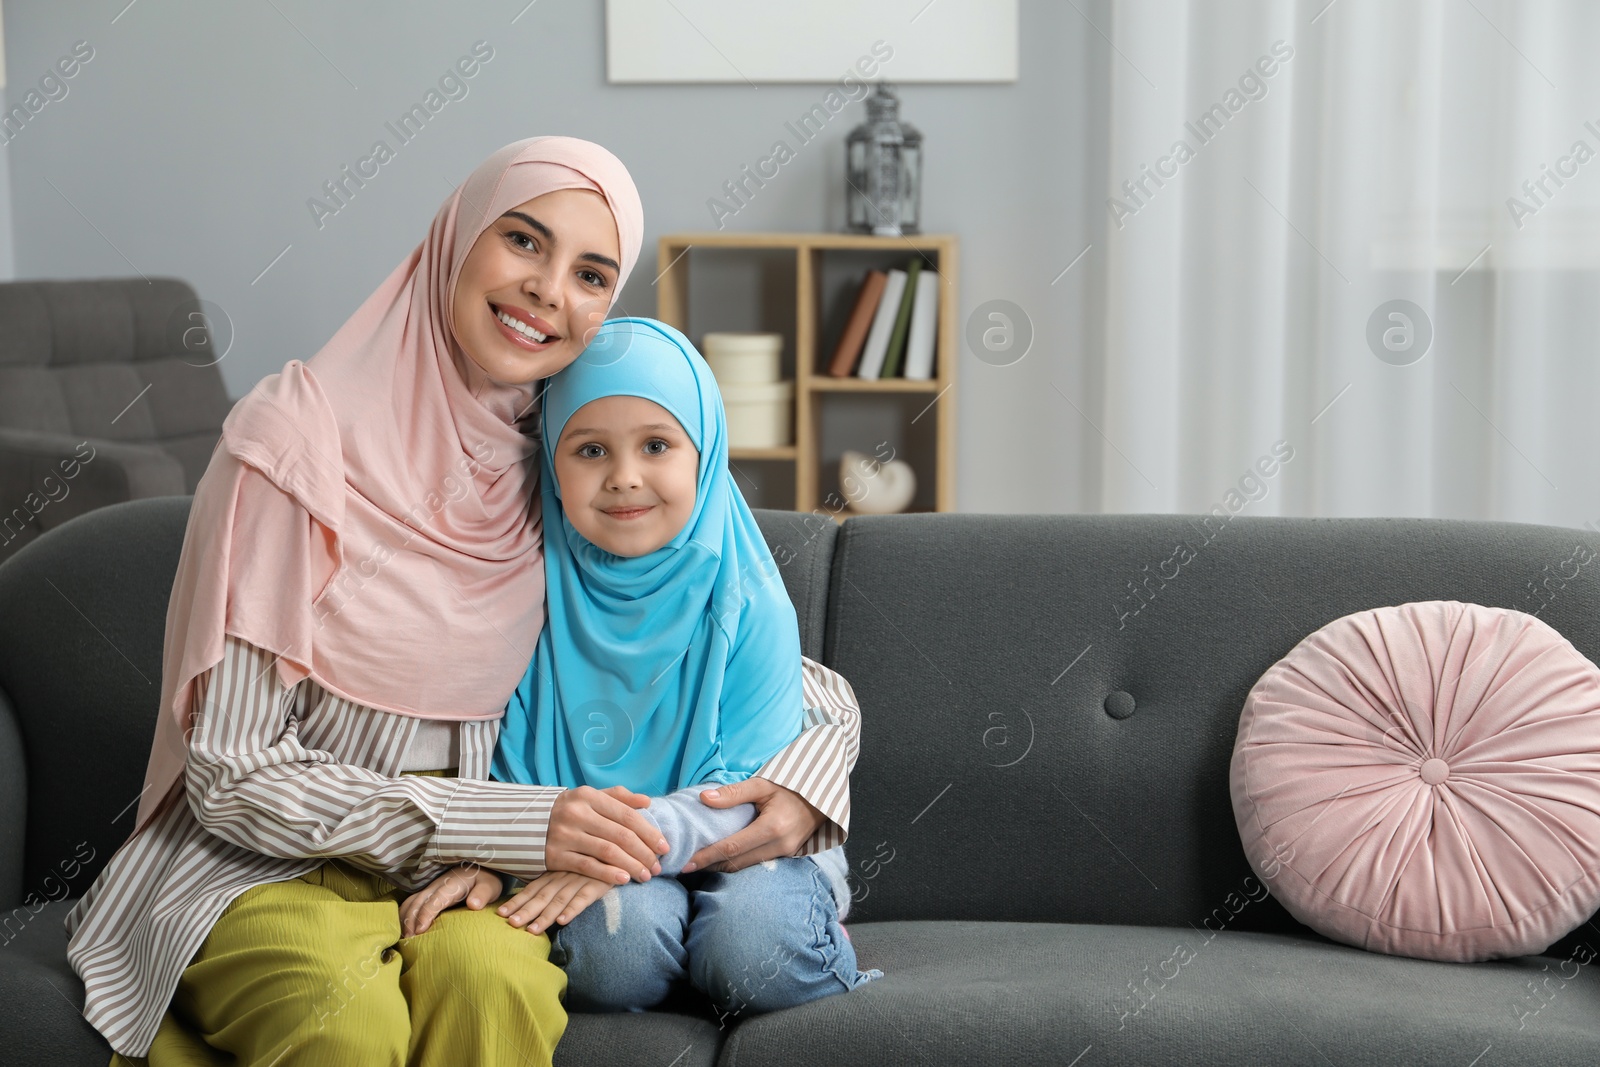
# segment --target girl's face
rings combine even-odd
[[[479,234],[459,272],[451,307],[456,338],[467,355],[492,379],[506,384],[523,384],[553,375],[578,358],[606,316],[620,270],[619,240],[614,218],[602,195],[589,189],[563,189],[544,194],[507,211]]]
[[[553,463],[566,515],[576,530],[592,543],[613,554],[628,557],[642,556],[663,547],[685,526],[693,512],[696,497],[699,454],[674,416],[659,404],[640,397],[616,395],[594,399],[572,414],[554,446]]]

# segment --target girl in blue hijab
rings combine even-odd
[[[551,380],[543,402],[542,455],[548,616],[530,669],[510,702],[495,760],[496,775],[510,781],[626,788],[659,795],[697,782],[729,784],[744,779],[801,733],[802,670],[797,617],[761,531],[728,471],[725,417],[719,392],[704,360],[681,333],[655,320],[624,318],[605,323],[579,360]]]
[[[588,1011],[645,1010],[661,1002],[675,983],[687,979],[726,1013],[773,1010],[851,988],[882,973],[861,971],[839,920],[848,907],[843,848],[756,865],[736,873],[680,872],[689,855],[747,825],[755,808],[712,809],[698,801],[699,790],[746,779],[799,735],[805,723],[798,619],[760,528],[729,473],[726,416],[708,365],[682,333],[654,319],[607,320],[578,360],[550,380],[543,404],[541,464],[548,616],[527,674],[508,704],[493,765],[495,778],[528,784],[625,788],[654,797],[647,811],[671,846],[658,878],[613,887],[568,871],[545,875],[499,910],[511,916],[552,878],[573,891],[562,926],[552,933],[552,961],[568,970],[567,1008]]]

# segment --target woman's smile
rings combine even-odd
[[[521,310],[489,303],[489,308],[501,333],[519,347],[532,351],[543,351],[561,339],[548,321]]]

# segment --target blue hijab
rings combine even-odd
[[[577,361],[551,379],[543,402],[541,478],[548,613],[531,665],[508,703],[492,768],[495,778],[519,783],[604,788],[615,784],[656,796],[693,783],[742,781],[797,737],[802,726],[801,652],[796,614],[760,529],[729,473],[725,411],[711,370],[684,334],[656,320],[636,317],[607,320]],[[565,516],[553,467],[552,451],[571,415],[591,400],[615,394],[654,400],[675,417],[699,452],[696,498],[691,518],[665,546],[642,557],[614,556],[581,536]]]

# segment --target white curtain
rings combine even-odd
[[[1269,514],[1441,516],[1600,526],[1600,59],[1600,5],[1586,0],[1305,0],[1154,0],[1113,4],[1101,509]]]

